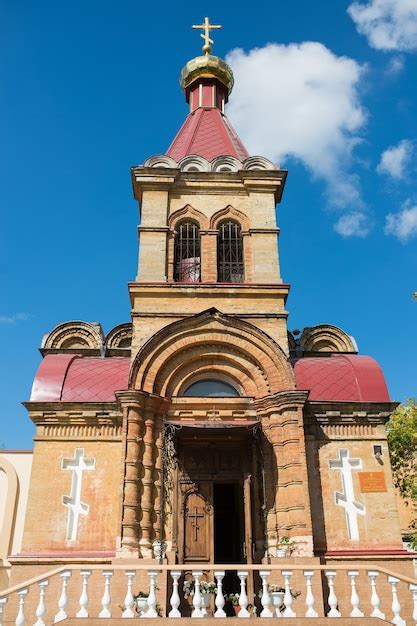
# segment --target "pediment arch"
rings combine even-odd
[[[177,210],[170,215],[168,221],[168,225],[171,230],[175,230],[179,222],[183,220],[189,219],[197,221],[199,225],[200,229],[207,229],[209,225],[208,217],[201,212],[188,204],[183,207]]]
[[[292,368],[285,354],[278,344],[261,330],[249,323],[223,314],[215,309],[210,309],[202,313],[173,323],[156,333],[142,348],[137,355],[131,369],[129,387],[165,397],[178,396],[183,385],[193,377],[220,374],[234,381],[242,390],[242,395],[260,397],[286,389],[295,389],[295,381]]]
[[[87,351],[100,353],[104,341],[103,332],[100,324],[81,321],[70,321],[58,325],[49,333],[43,337],[41,348],[42,353],[66,351]]]
[[[218,211],[211,217],[210,222],[210,229],[215,230],[218,228],[220,222],[224,220],[229,219],[234,220],[240,223],[242,230],[248,230],[250,227],[250,221],[247,215],[235,208],[229,205],[224,208]]]
[[[304,352],[329,352],[355,353],[358,351],[355,340],[344,331],[338,327],[328,324],[323,324],[305,328],[300,338],[300,346]]]

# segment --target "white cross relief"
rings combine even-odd
[[[84,449],[80,448],[76,448],[72,459],[63,458],[62,462],[61,469],[72,471],[71,490],[70,495],[64,495],[62,498],[63,505],[68,507],[67,534],[67,540],[71,541],[75,541],[77,536],[79,517],[81,515],[87,515],[89,511],[89,505],[85,503],[81,502],[82,480],[84,471],[90,471],[95,469],[95,458],[84,458]]]
[[[348,533],[350,540],[359,540],[358,515],[366,515],[366,507],[361,503],[356,501],[354,491],[352,470],[355,469],[357,470],[362,469],[362,460],[359,458],[351,458],[347,449],[343,448],[339,450],[339,459],[329,460],[329,465],[330,469],[335,469],[341,471],[343,493],[335,492],[335,501],[336,505],[341,506],[345,511]]]

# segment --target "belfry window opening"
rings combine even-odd
[[[192,221],[184,221],[177,226],[177,230],[175,238],[174,257],[174,278],[175,282],[190,283],[200,282],[201,264],[201,249],[199,228],[198,224]]]
[[[218,269],[218,282],[235,283],[240,283],[244,282],[244,267],[243,240],[240,224],[232,220],[228,220],[219,224],[218,241],[218,257],[217,261]]]

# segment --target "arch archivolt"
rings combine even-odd
[[[250,221],[247,215],[235,208],[230,205],[218,211],[211,217],[210,222],[210,230],[217,230],[220,222],[226,219],[234,220],[240,223],[243,231],[249,230],[250,226]]]
[[[199,346],[190,350],[181,351],[175,358],[171,360],[158,376],[155,387],[155,393],[170,397],[180,395],[183,389],[196,380],[217,375],[231,381],[241,392],[245,396],[257,396],[259,391],[264,395],[269,394],[269,387],[265,373],[256,364],[252,362],[237,350],[224,354],[222,345],[218,343]]]
[[[168,219],[168,225],[171,231],[175,231],[179,222],[188,219],[192,220],[197,221],[201,230],[207,229],[209,225],[209,221],[207,216],[200,211],[187,204],[183,207],[177,210],[170,215]]]
[[[149,393],[153,393],[166,397],[177,395],[183,387],[184,383],[196,375],[209,377],[217,372],[228,377],[239,385],[245,395],[259,397],[281,390],[295,388],[294,376],[292,368],[281,348],[267,335],[249,323],[222,314],[214,308],[204,313],[173,323],[160,331],[144,345],[134,361],[131,372],[129,386]]]

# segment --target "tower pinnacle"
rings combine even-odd
[[[205,32],[199,35],[204,39],[204,45],[202,48],[203,52],[208,56],[211,52],[212,48],[211,47],[214,42],[210,37],[210,31],[216,29],[220,29],[223,27],[220,25],[216,25],[210,24],[208,17],[205,17],[203,24],[195,25],[192,26],[193,29],[200,29]]]

